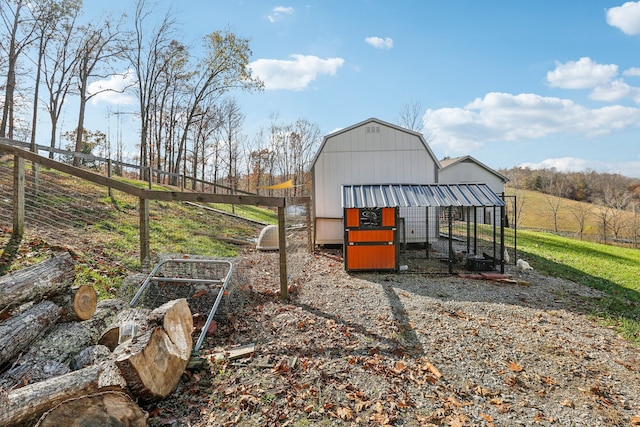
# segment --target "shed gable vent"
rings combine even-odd
[[[380,133],[380,127],[378,126],[367,126],[366,129],[366,133]]]

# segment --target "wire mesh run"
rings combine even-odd
[[[233,262],[226,260],[198,259],[175,259],[171,258],[160,261],[141,284],[139,290],[130,302],[131,306],[139,305],[149,308],[156,308],[171,300],[183,298],[187,300],[192,313],[208,313],[206,321],[193,349],[195,353],[200,349],[220,303],[230,282],[233,271]]]

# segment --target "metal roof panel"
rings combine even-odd
[[[504,201],[485,184],[423,184],[419,185],[401,184],[390,184],[386,185],[342,185],[342,208],[380,207],[422,207],[465,206],[485,207],[504,206]]]

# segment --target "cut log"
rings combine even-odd
[[[64,401],[104,391],[118,391],[123,392],[127,385],[114,364],[111,360],[110,362],[95,365],[76,371],[22,387],[2,395],[2,409],[0,413],[0,426],[17,426],[36,421],[44,413]]]
[[[148,329],[147,327],[150,310],[138,308],[128,308],[117,313],[112,319],[108,326],[104,330],[98,340],[98,344],[104,345],[112,351],[121,343],[120,334],[120,329],[125,323],[129,323],[137,325],[137,329],[141,332]]]
[[[191,336],[193,326],[191,312],[185,298],[171,301],[152,311],[149,317],[151,329],[118,346],[114,351],[116,362],[133,395],[145,401],[153,401],[167,397],[177,386],[190,358],[193,344]]]
[[[34,265],[0,277],[0,312],[5,312],[26,302],[38,302],[51,296],[61,294],[72,285],[75,279],[75,270],[73,262],[69,253],[64,252],[50,259]]]
[[[6,363],[16,358],[20,352],[26,349],[35,339],[56,322],[59,316],[59,307],[51,301],[44,301],[23,312],[0,323],[0,367]]]
[[[65,401],[43,415],[35,427],[101,427],[105,426],[116,427],[146,427],[147,413],[141,408],[126,394],[114,391],[99,393]]]
[[[64,293],[50,299],[54,302],[61,308],[60,317],[60,322],[81,321],[90,319],[95,312],[97,304],[97,294],[93,286],[83,285],[70,288]]]

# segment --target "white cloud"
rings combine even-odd
[[[596,63],[586,56],[577,61],[570,61],[563,64],[556,61],[556,68],[547,73],[547,80],[550,86],[568,89],[578,89],[593,88],[607,83],[613,79],[618,73],[618,66],[614,64],[605,65]]]
[[[384,38],[377,37],[373,36],[374,37],[369,37],[365,38],[365,42],[372,46],[376,48],[383,49],[391,49],[393,46],[393,39],[388,37]]]
[[[596,87],[589,96],[592,99],[600,101],[611,102],[626,98],[635,98],[640,93],[639,89],[629,85],[619,78],[605,85]]]
[[[608,10],[606,14],[606,22],[610,25],[619,29],[625,33],[625,34],[632,35],[640,34],[640,2],[625,2],[622,6],[614,7]]]
[[[290,7],[278,6],[274,8],[273,8],[270,15],[267,16],[267,19],[272,23],[274,23],[283,19],[284,19],[285,15],[293,15],[295,11],[293,7]]]
[[[640,68],[634,67],[633,67],[624,71],[623,73],[625,76],[634,77],[640,76]]]
[[[116,105],[130,105],[136,103],[136,97],[126,92],[126,89],[135,85],[136,81],[132,70],[128,70],[123,74],[113,75],[106,79],[97,81],[89,84],[87,88],[88,95],[94,95],[91,99],[92,104],[96,104],[100,102],[104,102]]]
[[[537,170],[538,169],[555,169],[560,172],[583,172],[587,170],[593,170],[602,173],[615,173],[630,177],[637,177],[640,169],[640,161],[616,162],[608,162],[570,157],[565,157],[561,158],[550,158],[537,163],[529,162],[522,163],[516,166]]]
[[[433,145],[444,149],[449,154],[466,154],[488,142],[497,141],[513,141],[542,138],[549,135],[559,133],[570,133],[591,136],[606,134],[611,131],[640,125],[640,109],[620,106],[609,106],[597,109],[589,109],[570,100],[551,97],[545,97],[528,93],[516,95],[505,93],[488,93],[485,97],[476,99],[462,108],[445,108],[437,110],[427,110],[424,117],[425,127],[434,138]]]
[[[266,90],[277,90],[281,89],[290,90],[302,90],[307,88],[310,82],[314,80],[320,75],[335,75],[337,71],[344,63],[344,59],[340,58],[331,58],[323,59],[315,56],[307,55],[291,55],[292,60],[262,59],[256,60],[250,64],[251,71],[264,82]]]

